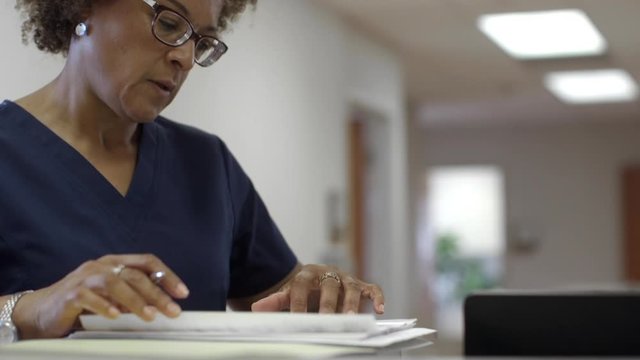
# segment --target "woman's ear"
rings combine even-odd
[[[89,0],[85,0],[83,4],[82,3],[82,8],[78,15],[79,15],[79,19],[73,19],[77,22],[75,23],[79,23],[83,22],[86,23],[89,18],[91,17],[92,13],[93,5],[96,1]]]
[[[95,2],[103,0],[85,0],[81,5],[81,10],[78,14],[78,18],[74,19],[75,24],[74,32],[76,36],[81,37],[87,35],[90,31],[90,19],[93,13],[93,9]]]

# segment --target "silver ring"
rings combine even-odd
[[[164,271],[157,271],[150,274],[150,278],[153,283],[157,285],[160,284],[160,283],[165,276],[166,275]]]
[[[322,274],[319,279],[319,283],[321,286],[323,282],[328,279],[332,279],[336,281],[339,286],[341,284],[341,280],[339,276],[336,272],[326,272]]]
[[[121,272],[125,269],[126,266],[124,264],[120,264],[112,268],[112,272],[115,276],[119,276]]]

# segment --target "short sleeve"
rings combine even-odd
[[[233,235],[234,233],[230,265],[230,284],[228,298],[239,298],[255,295],[273,286],[286,277],[297,264],[297,259],[269,214],[265,205],[250,180],[237,161],[222,142],[221,144],[226,166],[234,218]]]

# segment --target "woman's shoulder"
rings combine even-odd
[[[19,108],[18,105],[13,102],[9,100],[0,100],[0,118],[7,118],[5,117],[20,115],[20,112],[18,112]]]
[[[32,119],[32,115],[25,110],[20,106],[14,102],[10,100],[0,100],[0,127],[3,133],[19,131],[28,121],[28,120]]]

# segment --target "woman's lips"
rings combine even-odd
[[[168,96],[169,96],[173,93],[176,88],[176,84],[172,81],[162,80],[151,80],[151,81],[155,86],[157,88],[163,93]]]

